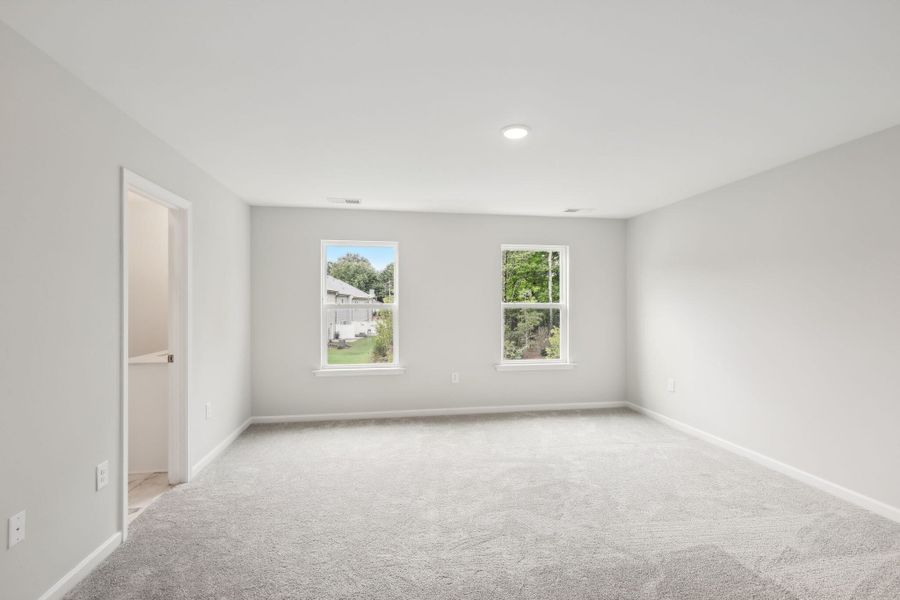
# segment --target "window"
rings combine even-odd
[[[394,242],[322,241],[321,319],[321,370],[346,370],[397,367],[399,363],[398,330],[398,244]]]
[[[501,311],[501,363],[531,364],[564,363],[568,362],[568,315],[567,246],[502,245],[501,250],[502,276]]]

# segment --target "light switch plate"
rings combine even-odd
[[[668,392],[673,393],[675,392],[675,379],[673,378],[669,378],[667,384],[667,388]]]
[[[451,372],[451,382],[452,384],[456,384],[460,383],[460,376],[459,372]]]
[[[25,533],[26,513],[24,510],[9,518],[8,523],[8,548],[11,548],[25,539]]]

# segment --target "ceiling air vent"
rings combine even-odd
[[[361,199],[355,198],[346,198],[328,197],[327,201],[334,204],[353,205],[361,205]]]

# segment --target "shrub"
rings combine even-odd
[[[560,327],[554,326],[547,341],[545,352],[545,357],[551,359],[556,359],[560,358]]]
[[[389,310],[384,310],[379,312],[376,318],[376,331],[372,353],[372,362],[378,363],[393,362],[393,312]]]

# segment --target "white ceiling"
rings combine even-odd
[[[632,216],[900,122],[900,2],[893,0],[566,1],[430,0],[391,1],[153,0],[0,0],[0,18],[153,132],[253,204],[327,206],[326,197],[362,198],[362,208],[558,215],[566,207],[593,208],[582,216]],[[502,138],[499,127],[519,122],[531,125],[533,135],[517,143]]]

